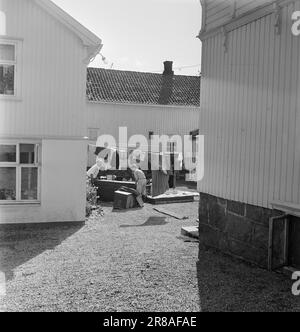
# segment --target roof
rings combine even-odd
[[[87,81],[87,97],[89,102],[107,102],[136,104],[157,105],[192,106],[200,107],[200,76],[186,76],[168,75],[128,71],[110,70],[99,68],[88,68]]]
[[[55,4],[50,0],[34,0],[36,4],[40,6],[47,12],[54,17],[80,38],[84,45],[88,47],[88,51],[91,57],[95,56],[101,50],[102,46],[102,40],[96,36],[96,35],[86,28],[71,16]]]

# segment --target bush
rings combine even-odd
[[[86,182],[87,194],[86,192],[87,197],[86,210],[86,217],[89,217],[92,213],[92,211],[97,209],[97,200],[98,202],[97,188],[92,184],[90,179],[87,179]]]

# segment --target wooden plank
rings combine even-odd
[[[199,239],[199,227],[197,226],[192,226],[188,227],[182,227],[181,232],[181,233],[183,236],[187,236],[192,238]]]
[[[188,196],[177,196],[161,197],[155,198],[151,197],[147,197],[147,203],[149,203],[155,205],[166,204],[185,203],[194,202],[194,198],[195,196],[190,195]]]
[[[163,208],[154,208],[154,210],[165,215],[172,217],[179,220],[185,220],[190,218],[187,216],[182,215],[177,213],[173,211],[168,210]]]

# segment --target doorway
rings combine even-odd
[[[291,216],[289,220],[289,238],[288,243],[289,241],[288,250],[288,262],[289,266],[294,267],[292,268],[300,269],[300,217],[297,217]]]
[[[295,269],[300,270],[300,217],[297,215],[286,214],[281,216],[272,218],[270,219],[269,230],[269,243],[268,266],[269,270],[274,270],[282,268],[287,267]]]

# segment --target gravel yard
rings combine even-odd
[[[153,206],[147,205],[142,210],[138,209],[122,212],[113,212],[110,206],[104,207],[105,217],[92,216],[85,225],[71,226],[47,226],[36,228],[25,227],[17,231],[8,230],[1,233],[0,254],[0,270],[5,272],[7,280],[7,295],[0,305],[4,310],[11,311],[147,311],[247,311],[300,310],[300,299],[291,295],[292,281],[287,277],[255,268],[210,250],[199,252],[198,242],[180,236],[181,226],[196,225],[198,202],[194,203],[168,205],[163,208],[189,215],[190,220],[180,221],[153,211]]]

